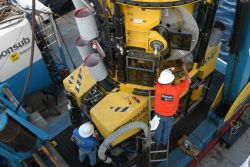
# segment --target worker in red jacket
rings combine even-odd
[[[171,67],[170,69],[166,69],[162,71],[155,86],[155,103],[154,107],[156,115],[160,118],[159,124],[155,131],[155,141],[158,146],[161,142],[164,145],[166,145],[169,139],[170,133],[172,128],[173,120],[173,115],[177,112],[178,108],[179,102],[180,97],[183,92],[188,90],[191,80],[187,71],[185,64],[182,64],[182,68],[185,74],[185,80],[177,84],[174,84],[174,81],[175,77],[172,72]]]

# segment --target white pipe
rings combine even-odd
[[[90,55],[92,53],[94,53],[94,51],[92,47],[91,48],[91,44],[89,40],[85,40],[84,37],[80,37],[80,35],[76,40],[76,42],[77,48],[80,54],[83,61],[84,61],[86,57]]]
[[[90,3],[85,0],[79,0],[87,7],[95,14],[95,9],[89,4]]]
[[[76,10],[86,7],[85,3],[84,3],[80,0],[72,0],[72,1],[74,5]]]
[[[91,75],[96,81],[101,81],[105,79],[107,77],[108,73],[103,62],[98,53],[93,53],[91,54],[85,58],[84,63],[88,68]]]
[[[88,8],[95,14],[96,11],[95,10],[92,6],[94,5],[90,4],[88,0],[72,0],[72,1],[74,5],[76,10],[87,7]]]
[[[97,37],[98,37],[98,33],[99,34],[95,18],[93,14],[89,8],[81,8],[75,12],[75,18],[78,28],[80,35],[84,37],[86,41],[87,40],[92,40]]]

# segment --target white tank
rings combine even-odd
[[[99,54],[97,53],[93,53],[91,54],[85,58],[84,63],[88,68],[90,72],[90,73],[95,80],[97,81],[101,81],[105,79],[107,77],[108,73],[106,69],[102,59],[101,59]]]
[[[72,1],[74,5],[76,10],[86,7],[85,3],[81,0],[72,0]]]
[[[78,9],[75,13],[75,18],[78,28],[80,35],[81,36],[85,38],[85,40],[92,40],[99,36],[97,35],[99,34],[95,18],[93,14],[89,8],[85,7],[85,8]]]
[[[82,60],[85,60],[86,57],[92,53],[94,53],[94,52],[93,48],[92,48],[89,40],[86,40],[82,37],[78,37],[76,40],[76,42],[77,48],[81,56]]]

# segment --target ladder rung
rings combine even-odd
[[[149,153],[161,153],[166,152],[166,154],[168,150],[159,150],[157,151],[152,151]]]
[[[149,139],[145,137],[137,136],[137,138],[144,140],[148,140]]]
[[[56,40],[47,45],[48,47],[58,42]]]
[[[47,39],[53,36],[55,36],[55,33],[52,33],[48,35],[43,39]]]
[[[52,27],[52,25],[49,25],[45,27],[41,30],[43,31]]]
[[[154,160],[149,161],[151,162],[155,162],[166,161],[168,159],[158,159]]]

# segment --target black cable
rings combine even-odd
[[[32,31],[31,48],[31,55],[30,60],[29,69],[26,80],[22,94],[17,106],[16,110],[14,111],[16,112],[18,111],[24,98],[26,92],[29,84],[32,70],[34,55],[35,39],[35,0],[32,0]]]

